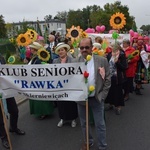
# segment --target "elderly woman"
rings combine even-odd
[[[59,122],[57,126],[60,127],[62,127],[64,123],[64,121],[71,120],[71,125],[72,127],[76,127],[76,119],[78,116],[77,110],[77,106],[76,102],[70,101],[60,101],[57,103],[59,116],[61,120]],[[67,54],[70,48],[70,46],[68,44],[60,43],[56,46],[55,51],[55,52],[58,56],[59,54],[59,58],[53,60],[53,63],[70,63],[75,62],[75,59],[68,56]]]
[[[130,47],[130,41],[128,39],[124,39],[123,42],[123,49],[125,53],[127,61],[128,61],[128,68],[126,69],[126,73],[127,81],[125,83],[123,89],[124,87],[124,99],[126,102],[129,98],[129,94],[130,92],[132,93],[134,88],[133,81],[133,80],[135,76],[136,69],[137,63],[139,59],[139,55],[138,54],[131,58],[128,56],[131,56],[132,53],[136,51],[135,50],[131,45]]]
[[[34,114],[36,116],[41,120],[46,118],[47,116],[52,114],[54,110],[53,103],[49,101],[32,100],[31,100],[29,101],[30,107],[30,114]],[[38,58],[37,53],[39,49],[43,47],[42,45],[37,42],[34,42],[30,45],[29,46],[31,50],[32,55],[33,53],[33,57],[29,63],[30,64],[32,65],[37,64],[41,64],[42,61]]]
[[[113,106],[115,106],[116,114],[119,115],[120,115],[121,111],[121,107],[124,106],[124,102],[123,91],[122,87],[126,79],[125,71],[127,67],[126,56],[125,58],[125,53],[121,48],[118,42],[111,44],[112,50],[107,56],[107,58],[109,62],[110,67],[111,81],[111,86],[107,97],[105,102],[110,104],[109,105],[109,106],[104,109],[107,110],[113,109]]]

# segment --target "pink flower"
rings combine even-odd
[[[103,80],[104,80],[105,76],[105,71],[104,67],[99,67],[99,72]]]

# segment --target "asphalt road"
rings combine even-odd
[[[150,150],[150,91],[150,85],[144,85],[144,90],[142,90],[143,96],[138,96],[134,94],[130,94],[130,99],[124,104],[126,104],[121,113],[121,115],[116,115],[113,110],[106,113],[106,117],[107,135],[108,150]],[[69,123],[65,124],[62,128],[57,128],[57,124],[59,120],[58,114],[56,108],[54,114],[50,117],[44,120],[39,120],[37,119],[29,113],[29,106],[28,101],[23,102],[19,106],[20,115],[19,113],[19,127],[27,132],[25,136],[19,136],[14,134],[10,134],[13,150],[79,150],[82,142],[82,134],[79,121],[78,119],[78,124],[76,128],[72,128]],[[95,133],[94,126],[92,126],[92,131],[95,138]],[[96,140],[94,146],[91,150],[96,150]],[[0,150],[4,150],[1,145],[0,146]]]

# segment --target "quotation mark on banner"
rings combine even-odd
[[[18,80],[14,80],[15,85],[16,84],[19,84],[20,81]]]
[[[63,83],[68,83],[68,79],[63,81],[65,82]]]

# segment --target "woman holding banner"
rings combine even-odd
[[[71,120],[71,125],[72,127],[76,127],[76,118],[78,117],[77,108],[77,104],[75,102],[71,101],[59,101],[57,104],[58,108],[59,116],[61,120],[59,122],[57,126],[60,127],[62,127],[64,123],[64,121]],[[58,56],[59,54],[59,58],[54,59],[53,62],[54,63],[70,63],[75,62],[75,59],[68,56],[67,53],[69,51],[70,47],[68,44],[60,43],[56,46],[55,51],[55,52]]]
[[[47,116],[52,114],[54,110],[54,107],[52,102],[50,101],[46,101],[34,100],[30,100],[30,114],[34,114],[35,115],[41,120],[46,118]],[[39,59],[37,53],[39,49],[43,47],[43,46],[38,43],[39,42],[34,42],[30,45],[29,46],[31,50],[32,55],[33,53],[33,57],[29,63],[30,64],[32,65],[37,64],[41,64],[42,62],[43,61]]]

